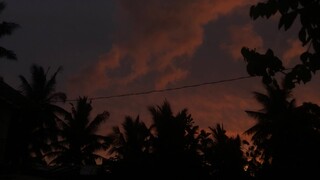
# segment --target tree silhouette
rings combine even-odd
[[[153,107],[149,107],[149,110],[152,116],[153,120],[153,126],[156,131],[156,140],[155,144],[156,150],[162,153],[167,154],[178,154],[183,152],[185,147],[184,136],[185,138],[185,129],[188,124],[192,122],[191,116],[187,114],[187,110],[185,109],[180,112],[175,116],[174,116],[170,105],[166,100],[162,106]]]
[[[124,131],[124,133],[122,133],[119,127],[114,127],[112,136],[113,142],[113,147],[112,147],[110,152],[113,153],[117,153],[118,158],[121,159],[133,159],[141,157],[143,153],[148,151],[148,148],[146,143],[147,139],[148,138],[150,133],[149,130],[144,123],[139,120],[139,115],[134,121],[131,116],[127,116],[122,124],[122,127]]]
[[[26,100],[26,103],[19,112],[21,116],[10,128],[10,135],[9,139],[10,143],[10,152],[12,156],[13,162],[19,168],[26,171],[31,167],[29,163],[44,163],[42,156],[45,151],[49,149],[47,142],[56,140],[57,123],[59,119],[60,115],[65,115],[66,111],[53,103],[57,100],[63,101],[67,98],[64,93],[58,92],[55,91],[56,81],[56,75],[60,72],[60,68],[51,76],[48,75],[49,71],[45,72],[43,68],[34,64],[31,68],[31,81],[27,81],[24,76],[20,76],[21,84],[21,91]]]
[[[223,125],[218,124],[214,127],[210,127],[212,138],[208,139],[203,150],[204,154],[204,159],[210,174],[214,179],[226,179],[241,178],[241,179],[245,178],[244,165],[245,167],[245,159],[243,153],[241,149],[241,141],[239,135],[235,138],[229,137],[226,134],[226,130],[224,130]],[[205,137],[209,137],[208,133]]]
[[[248,114],[258,120],[257,124],[246,132],[252,134],[254,142],[258,149],[263,149],[264,169],[269,169],[260,175],[267,179],[275,177],[275,174],[281,174],[287,177],[312,176],[319,177],[317,172],[319,168],[319,106],[311,103],[305,103],[301,106],[295,107],[293,101],[287,101],[279,96],[278,100],[270,101],[271,97],[258,95],[257,100],[263,104],[266,110],[270,107],[274,109],[273,113],[267,113],[267,111],[257,112],[248,111]],[[264,55],[245,47],[240,50],[247,64],[247,72],[252,76],[263,76],[263,83],[272,87],[279,71],[284,75],[284,89],[281,90],[285,93],[285,89],[292,89],[301,82],[306,83],[310,81],[312,77],[320,68],[319,58],[320,46],[320,1],[316,0],[294,0],[290,1],[274,0],[269,0],[264,2],[260,2],[250,8],[250,16],[255,20],[260,17],[267,19],[278,14],[279,19],[278,28],[282,28],[286,31],[291,28],[296,19],[299,19],[298,23],[300,23],[298,36],[302,47],[306,47],[304,52],[300,55],[300,62],[296,64],[293,68],[285,68],[282,64],[282,60],[275,56],[270,48]],[[275,102],[271,105],[267,107],[267,102]]]
[[[316,0],[294,0],[290,1],[276,0],[269,0],[265,2],[261,2],[256,5],[251,7],[250,11],[250,15],[255,21],[258,17],[267,18],[267,19],[278,13],[280,18],[278,26],[279,30],[283,27],[285,31],[291,28],[296,19],[300,19],[300,28],[298,37],[301,42],[302,46],[307,47],[305,52],[301,54],[300,58],[301,62],[288,72],[284,72],[285,68],[284,68],[280,59],[274,55],[272,50],[270,49],[264,54],[259,53],[246,47],[242,48],[241,52],[247,63],[247,70],[250,75],[255,76],[263,76],[263,82],[267,84],[272,83],[272,80],[277,72],[281,72],[285,73],[285,85],[290,88],[294,88],[297,83],[305,83],[311,80],[313,74],[320,69],[319,57],[320,49],[320,1]]]
[[[109,146],[110,141],[104,136],[96,134],[100,125],[109,117],[109,113],[105,111],[97,115],[91,122],[90,118],[90,114],[92,110],[91,102],[89,101],[87,97],[79,97],[75,106],[71,103],[72,108],[70,113],[66,116],[61,133],[60,133],[62,140],[52,145],[53,151],[45,155],[51,159],[50,164],[57,165],[71,165],[77,167],[85,165],[96,165],[96,160],[101,160],[105,159],[103,156],[98,154],[98,151],[105,151]]]
[[[286,88],[281,89],[275,81],[274,83],[266,86],[267,94],[264,94],[255,92],[255,96],[259,103],[263,104],[263,109],[260,111],[245,111],[257,120],[256,124],[245,132],[246,133],[253,136],[252,137],[253,142],[262,153],[263,165],[262,173],[257,173],[266,178],[271,178],[279,176],[292,176],[292,177],[305,174],[315,173],[314,168],[320,165],[313,160],[315,159],[319,160],[319,153],[314,150],[319,150],[318,146],[319,140],[319,107],[316,105],[307,103],[301,106],[296,107],[293,99],[289,99],[290,95],[290,90]]]
[[[255,97],[258,102],[263,106],[263,109],[259,111],[246,111],[248,115],[256,119],[257,123],[252,127],[248,129],[245,133],[251,135],[254,143],[260,148],[265,150],[264,154],[264,158],[265,162],[268,162],[272,153],[270,152],[272,148],[272,144],[270,144],[274,137],[273,137],[285,130],[285,128],[290,122],[292,112],[295,107],[295,101],[289,99],[291,95],[291,91],[288,89],[281,89],[278,84],[275,82],[269,85],[265,85],[266,91],[267,89],[267,94],[263,94],[258,92],[254,92]]]
[[[19,27],[20,26],[15,23],[3,21],[1,22],[0,23],[0,38],[6,35],[11,35],[13,31]],[[0,47],[0,58],[2,58],[4,57],[11,60],[15,60],[17,59],[16,54],[12,51],[5,48],[1,46]],[[0,2],[0,13],[2,13],[6,6],[7,5],[3,2]]]
[[[282,147],[287,151],[280,151],[278,158],[274,158],[274,166],[276,167],[281,166],[283,171],[286,173],[291,173],[292,177],[299,176],[304,176],[304,178],[309,178],[320,177],[318,170],[320,169],[320,130],[320,108],[318,105],[311,103],[304,103],[296,108],[293,114],[292,122],[287,128],[291,139],[285,139],[285,143],[282,143]],[[288,164],[288,167],[283,168],[283,164]]]
[[[112,140],[112,146],[110,152],[111,154],[116,153],[116,166],[112,170],[115,175],[120,176],[121,174],[125,174],[129,173],[133,176],[139,177],[146,176],[149,166],[150,160],[151,160],[149,155],[150,145],[149,146],[150,131],[142,121],[141,122],[138,115],[135,120],[131,117],[127,116],[122,124],[123,133],[119,127],[114,127],[113,132],[111,136]]]
[[[183,110],[177,113],[177,115],[173,115],[171,107],[168,101],[164,101],[163,106],[152,106],[148,108],[152,116],[153,122],[153,127],[155,131],[154,135],[153,144],[155,159],[157,164],[155,165],[156,169],[155,173],[162,177],[185,178],[200,178],[206,176],[202,171],[201,163],[198,152],[194,148],[198,141],[195,136],[196,129],[199,127],[193,125],[193,120],[190,114],[188,114],[187,109],[183,109]]]
[[[263,94],[258,92],[254,92],[255,97],[259,103],[263,106],[263,109],[259,111],[246,111],[248,115],[256,119],[257,123],[252,127],[248,129],[245,133],[251,135],[252,135],[252,139],[257,148],[262,151],[262,156],[263,162],[265,167],[268,167],[272,162],[279,154],[280,149],[284,150],[282,146],[284,140],[290,138],[290,134],[288,134],[288,126],[293,123],[293,113],[295,106],[295,101],[289,98],[291,94],[290,90],[285,88],[281,89],[279,85],[275,82],[265,86],[268,94]]]
[[[63,69],[60,66],[49,78],[49,69],[45,71],[42,66],[32,65],[31,70],[31,81],[29,82],[24,76],[20,75],[21,85],[22,94],[29,100],[29,105],[25,109],[26,118],[23,124],[23,129],[29,132],[26,133],[30,135],[29,140],[28,139],[31,152],[36,153],[37,157],[42,159],[42,154],[40,150],[44,150],[44,148],[48,140],[55,140],[56,136],[55,132],[57,131],[58,125],[59,120],[61,120],[60,116],[65,116],[67,112],[62,108],[54,104],[58,101],[65,102],[66,98],[65,94],[61,92],[56,92],[56,77],[58,73]]]

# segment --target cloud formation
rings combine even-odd
[[[203,42],[204,31],[203,27],[210,22],[215,20],[220,16],[230,13],[236,8],[244,6],[253,1],[250,0],[173,0],[141,0],[137,1],[127,0],[118,0],[116,3],[116,15],[115,13],[116,29],[113,45],[110,51],[96,62],[86,68],[79,74],[71,78],[71,89],[77,89],[82,91],[87,94],[91,94],[97,91],[119,83],[124,84],[132,83],[138,78],[148,75],[153,74],[157,83],[153,84],[158,88],[163,88],[168,84],[186,78],[188,73],[187,68],[175,65],[184,59],[180,57],[192,58],[197,49]],[[131,61],[126,66],[127,71],[123,73],[122,61]],[[117,71],[116,75],[109,75],[110,71]]]
[[[229,31],[230,35],[229,37],[229,41],[220,45],[221,48],[229,53],[234,60],[241,60],[242,58],[240,51],[242,47],[256,48],[257,50],[261,50],[263,47],[263,41],[262,37],[257,34],[254,30],[252,24],[245,24],[247,25],[235,26],[230,26]]]
[[[306,48],[302,46],[302,44],[298,39],[294,40],[293,39],[289,39],[288,38],[287,43],[289,46],[289,48],[284,51],[282,55],[283,62],[286,66],[290,65],[292,61],[294,61],[298,56],[299,58],[301,54],[306,51]]]

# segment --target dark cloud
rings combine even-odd
[[[185,79],[188,74],[188,68],[179,67],[175,65],[176,61],[181,61],[181,57],[192,58],[197,49],[203,42],[205,25],[215,20],[220,16],[229,14],[236,8],[247,5],[250,1],[246,0],[237,1],[233,0],[218,0],[214,1],[204,0],[177,0],[173,1],[169,0],[142,0],[138,1],[124,0],[118,0],[117,5],[115,19],[117,23],[117,32],[115,35],[112,49],[108,52],[105,58],[100,58],[98,62],[85,69],[81,74],[73,77],[71,87],[72,91],[81,87],[85,91],[90,90],[89,95],[99,89],[105,89],[115,84],[125,85],[134,81],[139,78],[155,73],[154,86],[158,88],[166,87],[170,83]],[[121,61],[127,58],[131,59],[130,73],[124,75],[116,78],[107,76],[108,71],[117,69],[121,70]],[[92,79],[96,80],[96,84],[92,85]],[[85,78],[85,82],[80,80]]]
[[[1,72],[5,79],[17,87],[18,74],[28,75],[30,64],[36,63],[46,67],[63,65],[65,71],[58,78],[59,89],[66,90],[71,100],[81,95],[102,96],[144,91],[156,88],[173,87],[231,78],[246,75],[245,63],[241,61],[240,48],[244,46],[260,49],[272,48],[279,57],[283,57],[291,63],[296,60],[301,50],[299,43],[296,39],[297,31],[280,32],[277,28],[277,21],[273,19],[266,21],[262,20],[252,21],[249,17],[249,6],[257,2],[252,0],[97,0],[93,1],[81,0],[10,0],[3,18],[19,23],[22,27],[10,37],[3,39],[3,43],[9,48],[15,50],[20,58],[16,63],[4,61],[0,68]],[[166,99],[171,103],[175,112],[187,107],[201,128],[206,128],[217,123],[223,123],[230,134],[241,133],[255,122],[245,114],[244,110],[257,110],[261,109],[252,96],[252,91],[263,91],[259,78],[252,79],[182,90],[138,96],[110,99],[93,100],[94,114],[107,110],[111,112],[111,117],[102,129],[103,133],[109,130],[111,126],[119,125],[126,115],[136,116],[140,115],[141,119],[150,123],[151,118],[147,110],[147,106],[160,104]],[[300,104],[304,100],[320,102],[317,91],[320,82],[317,79],[303,88],[298,87],[295,93]],[[66,108],[70,109],[67,103]]]

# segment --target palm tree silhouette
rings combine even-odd
[[[152,127],[156,129],[155,149],[160,152],[166,154],[178,154],[183,152],[185,148],[185,131],[187,124],[192,121],[191,116],[188,115],[186,109],[184,109],[175,116],[174,116],[170,105],[168,101],[165,101],[162,106],[155,106],[149,107],[149,110],[152,116],[153,121],[153,125]]]
[[[46,72],[41,66],[33,65],[31,68],[31,81],[29,82],[24,76],[20,75],[19,77],[21,81],[21,89],[22,95],[24,95],[29,103],[24,109],[24,117],[20,123],[17,131],[21,136],[17,136],[22,145],[21,149],[23,149],[25,158],[27,158],[31,155],[35,156],[36,159],[40,161],[44,152],[48,150],[49,147],[47,145],[48,141],[52,141],[56,140],[56,132],[58,128],[58,123],[60,119],[61,115],[65,117],[66,112],[64,109],[54,104],[58,101],[65,102],[66,98],[65,94],[61,92],[56,92],[56,78],[57,74],[62,70],[60,66],[49,78],[49,68]]]
[[[0,38],[6,35],[8,35],[12,34],[13,31],[19,27],[20,26],[16,24],[11,22],[2,21],[0,24]],[[0,58],[4,57],[11,60],[15,60],[17,59],[16,54],[12,51],[5,48],[1,46],[0,47]],[[7,5],[3,2],[0,2],[0,13],[2,13],[6,6]]]
[[[320,167],[319,159],[320,160],[319,150],[320,138],[319,130],[320,114],[320,109],[316,104],[306,103],[300,106],[295,106],[295,100],[289,98],[291,94],[289,90],[285,88],[280,88],[276,82],[271,85],[266,85],[267,94],[255,93],[256,98],[264,107],[260,112],[250,111],[245,111],[257,120],[256,124],[245,132],[246,133],[253,136],[252,137],[253,142],[262,153],[262,157],[263,161],[262,166],[263,173],[259,175],[267,178],[274,177],[279,174],[287,177],[292,176],[292,177],[301,176],[307,174],[317,174],[316,167]]]
[[[71,103],[72,108],[71,113],[68,114],[65,119],[65,123],[60,134],[62,139],[57,144],[52,144],[53,148],[52,152],[46,154],[47,157],[51,158],[50,164],[61,165],[70,165],[78,167],[85,165],[97,165],[96,160],[101,160],[105,159],[102,155],[98,154],[98,151],[105,151],[109,146],[110,141],[106,137],[102,135],[97,134],[98,128],[105,120],[109,118],[109,113],[105,111],[99,114],[92,120],[90,120],[90,114],[92,110],[91,101],[89,101],[87,97],[79,97],[75,106]]]
[[[112,153],[117,153],[117,155],[121,159],[133,159],[141,157],[141,156],[144,152],[148,152],[147,141],[148,136],[149,137],[150,133],[144,122],[140,121],[139,116],[138,116],[134,121],[132,117],[128,116],[127,116],[122,124],[122,127],[124,131],[124,133],[122,133],[119,127],[114,127],[113,130],[113,134],[111,135],[113,140],[113,146],[110,151]]]
[[[267,94],[263,94],[258,92],[254,92],[255,97],[259,103],[263,105],[263,109],[259,111],[246,111],[248,115],[256,119],[257,123],[252,127],[248,129],[245,133],[252,136],[252,140],[257,147],[263,151],[262,156],[265,163],[269,163],[273,157],[275,152],[274,152],[277,145],[281,144],[282,138],[284,138],[286,130],[288,126],[292,121],[292,115],[295,108],[295,99],[290,99],[291,95],[291,91],[286,88],[281,89],[277,82],[275,82],[269,85],[265,85],[266,91],[267,89]]]
[[[210,131],[211,129],[212,140],[211,144],[206,151],[205,157],[206,163],[209,165],[210,173],[215,179],[223,179],[244,178],[245,176],[244,168],[245,164],[245,159],[243,153],[241,149],[241,140],[239,136],[234,137],[228,137],[226,134],[226,130],[222,127],[224,126],[217,123],[215,127],[209,127]]]
[[[154,131],[152,140],[153,142],[153,150],[154,150],[156,173],[166,178],[172,177],[175,178],[187,178],[196,177],[198,178],[204,176],[204,174],[202,174],[200,157],[197,150],[198,140],[195,134],[197,133],[198,127],[193,125],[195,123],[186,108],[174,115],[170,105],[168,101],[164,101],[163,106],[152,106],[148,108],[152,116],[153,122],[152,129],[153,133]]]
[[[116,153],[116,166],[114,166],[112,170],[115,175],[119,177],[124,174],[130,174],[136,177],[145,177],[149,170],[148,170],[150,162],[150,143],[149,139],[151,134],[144,122],[140,121],[139,116],[137,116],[135,120],[131,117],[127,116],[122,124],[123,133],[119,127],[114,127],[113,132],[110,137],[113,141],[110,151],[111,154]]]

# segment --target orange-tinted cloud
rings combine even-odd
[[[74,94],[79,94],[80,96],[87,95],[85,96],[92,95],[95,91],[95,90],[99,89],[102,87],[107,87],[110,83],[111,79],[110,78],[106,76],[106,69],[114,69],[120,66],[120,60],[123,56],[121,51],[120,51],[118,47],[114,46],[108,54],[104,55],[101,56],[96,64],[92,64],[82,70],[81,73],[74,76],[69,79],[69,85],[68,90]],[[104,59],[109,59],[108,61],[104,61]]]
[[[204,31],[203,26],[223,15],[230,13],[236,8],[244,6],[253,1],[250,0],[170,0],[141,0],[137,1],[127,0],[118,0],[116,3],[116,11],[115,18],[117,29],[114,39],[113,47],[107,54],[89,67],[85,69],[78,75],[72,78],[71,89],[80,89],[86,93],[91,94],[100,89],[105,89],[114,84],[126,84],[151,73],[155,73],[157,78],[158,83],[153,86],[164,87],[169,83],[180,80],[186,77],[188,70],[176,67],[177,61],[183,61],[182,57],[191,58],[203,41]],[[126,59],[130,61],[130,67],[127,67],[128,71],[125,73],[118,73],[116,78],[107,75],[109,71],[117,71],[121,72],[121,62]]]
[[[230,26],[229,31],[230,35],[229,42],[223,43],[220,47],[228,52],[234,60],[238,60],[242,59],[242,57],[240,51],[242,47],[256,48],[258,50],[263,48],[263,41],[262,37],[257,34],[253,29],[253,25],[251,24],[245,24],[247,25],[237,26]]]
[[[158,79],[160,80],[156,80],[155,88],[158,89],[163,89],[168,84],[172,82],[179,81],[177,80],[183,79],[188,76],[188,72],[189,71],[178,68],[173,67],[173,68],[168,71],[170,72],[167,72]]]
[[[283,52],[282,57],[282,58],[284,65],[290,65],[292,61],[296,60],[296,58],[300,57],[301,54],[306,51],[306,48],[304,47],[302,47],[302,43],[298,40],[289,39],[288,41],[287,39],[287,44],[289,45],[288,49]]]

